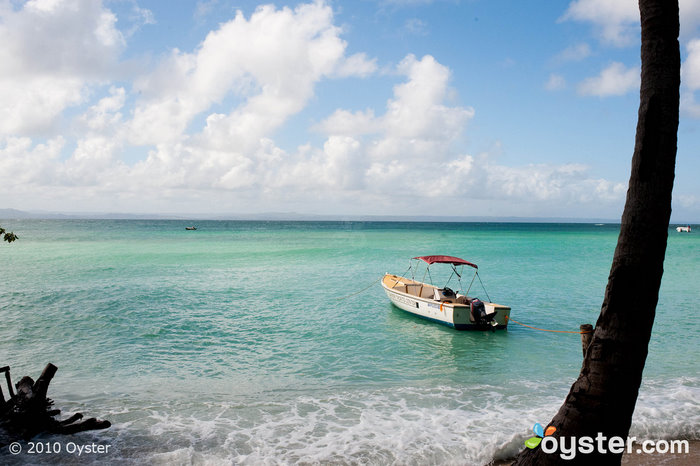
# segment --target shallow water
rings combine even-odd
[[[11,364],[14,379],[26,374],[36,377],[49,360],[60,367],[48,393],[65,413],[77,411],[111,420],[113,428],[69,437],[75,442],[111,445],[108,455],[21,455],[2,459],[40,463],[56,461],[161,464],[276,464],[280,463],[401,464],[481,464],[519,452],[534,422],[547,422],[555,413],[581,368],[580,335],[542,332],[511,324],[506,332],[461,332],[413,317],[391,306],[377,281],[385,272],[404,273],[413,255],[452,254],[475,262],[492,301],[512,306],[512,319],[543,329],[576,330],[581,323],[596,323],[619,229],[618,225],[555,224],[323,222],[197,222],[198,231],[185,231],[186,221],[26,220],[1,223],[20,236],[20,241],[0,247],[3,281],[0,285],[0,365]],[[700,389],[698,383],[700,321],[698,317],[700,236],[670,231],[665,272],[650,351],[631,435],[648,438],[700,438]],[[433,267],[430,274],[437,284],[449,275],[442,275]],[[470,294],[485,298],[477,282]]]

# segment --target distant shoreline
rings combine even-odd
[[[237,220],[246,221],[281,221],[285,220],[294,221],[375,221],[398,222],[437,222],[460,223],[488,222],[495,223],[590,223],[619,224],[619,219],[585,218],[555,217],[480,216],[444,216],[422,215],[354,215],[332,214],[310,214],[291,212],[264,212],[256,214],[240,214],[236,213],[222,214],[195,214],[191,213],[173,214],[148,214],[93,212],[34,212],[11,209],[0,209],[0,219],[66,219],[125,220],[131,219],[146,220],[190,220],[233,221]]]
[[[620,219],[600,218],[542,217],[494,216],[443,216],[421,215],[353,215],[331,214],[309,214],[293,212],[266,212],[255,214],[226,213],[220,214],[197,214],[189,213],[155,214],[151,213],[141,214],[119,212],[115,213],[103,212],[36,212],[13,209],[0,209],[0,220],[42,219],[47,220],[55,219],[60,220],[154,220],[211,221],[338,221],[401,222],[460,223],[545,223],[620,224]],[[700,221],[673,220],[669,223],[674,226],[697,225]]]

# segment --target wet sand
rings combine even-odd
[[[700,465],[700,440],[689,440],[689,449],[688,453],[668,453],[664,454],[658,453],[636,453],[636,451],[631,454],[624,454],[621,464],[628,466],[644,466],[667,465],[692,466]],[[642,445],[635,444],[635,450]]]

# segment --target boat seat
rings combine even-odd
[[[453,303],[456,302],[457,298],[456,294],[451,289],[446,289],[434,288],[434,294],[433,299],[437,301]]]
[[[412,283],[408,283],[406,284],[405,285],[405,292],[411,295],[418,296],[419,290],[421,285],[420,284]]]

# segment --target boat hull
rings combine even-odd
[[[418,282],[387,273],[382,281],[382,286],[393,305],[405,311],[425,319],[449,326],[458,330],[490,330],[494,328],[506,329],[510,312],[510,307],[488,302],[483,302],[487,312],[495,312],[494,321],[497,325],[475,323],[471,320],[470,305],[464,304],[438,301],[430,297],[434,294],[435,287],[427,284]]]

